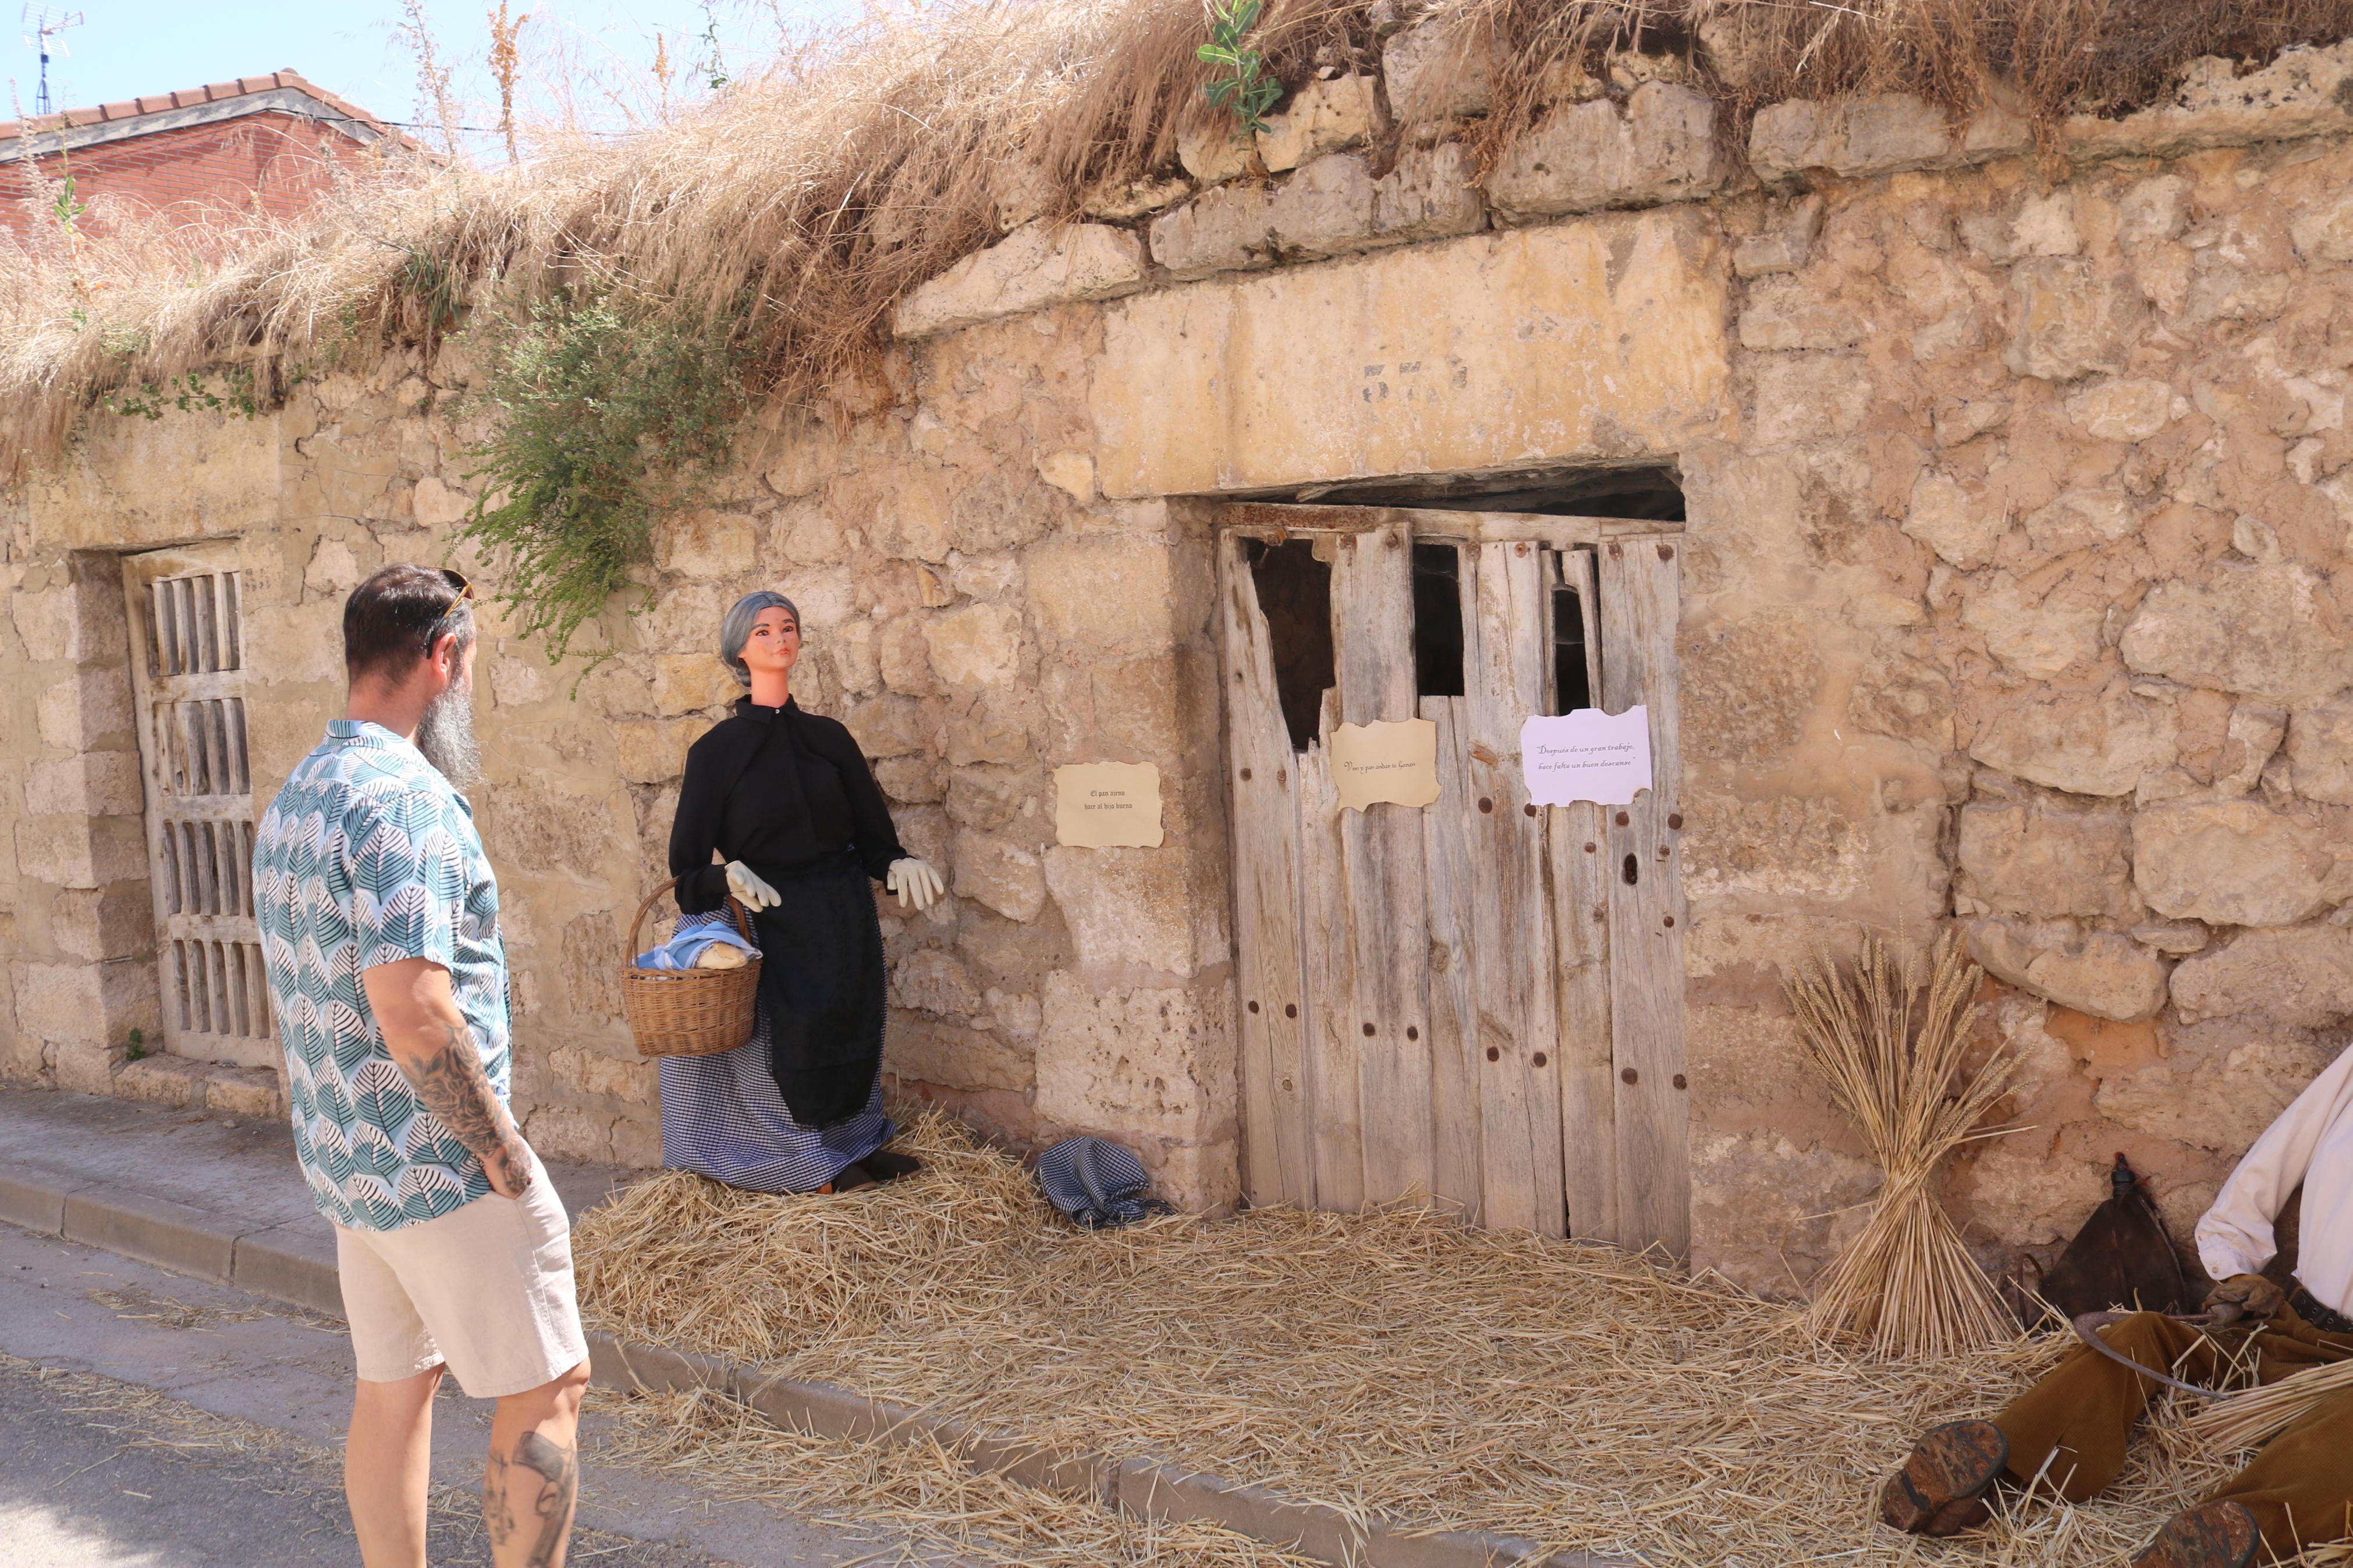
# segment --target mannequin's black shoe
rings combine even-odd
[[[1968,1420],[1940,1425],[1923,1435],[1902,1468],[1885,1483],[1881,1499],[1881,1516],[1889,1526],[1904,1531],[1939,1537],[1959,1533],[1985,1522],[1991,1510],[1986,1498],[2009,1460],[2008,1436],[1988,1420]]]
[[[917,1158],[885,1148],[871,1152],[860,1162],[878,1182],[891,1182],[916,1173],[924,1167]]]
[[[874,1186],[878,1184],[878,1178],[860,1162],[852,1162],[842,1168],[827,1189],[838,1194]]]

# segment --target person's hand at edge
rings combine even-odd
[[[937,872],[921,858],[910,857],[892,862],[885,879],[886,889],[898,896],[902,908],[919,911],[929,910],[944,890],[944,884]]]

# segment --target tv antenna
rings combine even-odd
[[[86,16],[80,12],[69,13],[44,6],[37,14],[28,4],[20,15],[20,21],[32,26],[34,31],[26,37],[25,43],[37,49],[40,71],[36,107],[37,116],[47,116],[54,112],[48,80],[48,69],[52,58],[49,41],[68,29],[83,24]],[[58,53],[68,53],[61,43]]]

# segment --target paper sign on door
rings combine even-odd
[[[1440,795],[1436,768],[1436,726],[1431,721],[1413,719],[1400,721],[1378,721],[1366,725],[1342,723],[1332,735],[1330,756],[1333,779],[1342,807],[1362,811],[1373,804],[1392,803],[1419,808],[1434,803]]]
[[[1164,839],[1158,769],[1155,765],[1096,763],[1061,766],[1054,769],[1057,841],[1061,845],[1095,847],[1162,846]]]
[[[1631,804],[1637,792],[1651,785],[1651,759],[1646,707],[1638,705],[1615,717],[1597,709],[1583,709],[1561,716],[1532,716],[1522,725],[1521,744],[1524,775],[1531,800],[1540,805],[1568,805],[1578,801],[1604,804]]]

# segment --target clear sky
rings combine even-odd
[[[35,105],[38,65],[29,37],[40,7],[85,18],[53,42],[49,88],[57,109],[80,107],[289,68],[386,119],[438,126],[438,110],[420,96],[417,55],[404,30],[411,3],[422,12],[440,62],[449,70],[453,106],[467,125],[495,126],[497,92],[488,68],[491,0],[32,0],[22,24],[4,35],[7,59],[0,73],[27,113]],[[570,113],[577,124],[614,130],[657,110],[662,90],[654,74],[658,34],[672,69],[671,102],[698,96],[710,74],[708,36],[715,32],[724,70],[738,78],[776,53],[782,39],[857,19],[863,0],[509,0],[511,13],[531,15],[520,34],[529,112],[551,121]],[[488,153],[497,139],[472,137],[477,153]],[[15,109],[0,100],[0,119],[15,118]]]

